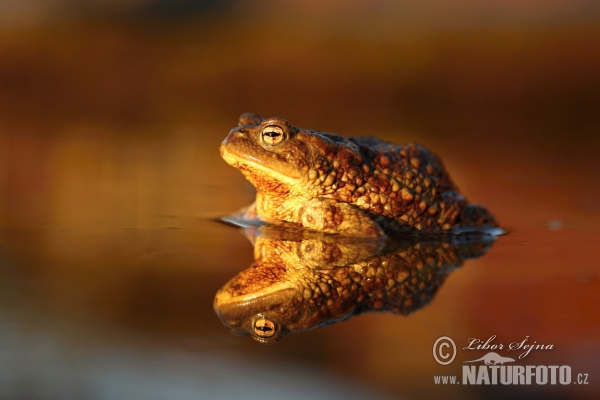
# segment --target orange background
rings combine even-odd
[[[472,398],[547,395],[593,398],[598,395],[600,335],[599,293],[600,197],[600,11],[593,1],[425,2],[415,5],[394,1],[256,2],[121,2],[96,1],[85,7],[66,0],[20,7],[9,0],[0,19],[0,362],[0,397],[148,398],[148,394],[170,398],[243,396],[304,398],[317,392],[324,398],[368,395],[377,398]],[[276,346],[265,347],[229,334],[211,308],[215,290],[252,262],[252,247],[236,230],[212,221],[251,202],[255,192],[240,174],[221,160],[217,148],[242,111],[287,118],[293,125],[351,136],[371,135],[397,142],[417,141],[439,154],[467,198],[488,207],[510,234],[500,238],[485,257],[469,261],[449,278],[430,305],[407,318],[384,313],[360,316],[343,323],[286,337]],[[459,365],[440,367],[430,354],[434,340],[443,335],[453,337],[460,349],[472,337],[508,343],[526,338],[556,347],[552,350],[532,352],[526,360],[532,364],[567,365],[590,376],[588,386],[549,387],[435,387],[432,376],[459,374]],[[455,364],[486,353],[460,351]]]

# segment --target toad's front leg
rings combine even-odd
[[[299,216],[302,226],[308,229],[318,231],[329,233],[335,233],[347,236],[375,238],[384,238],[385,234],[381,226],[360,209],[347,203],[340,203],[333,200],[323,199],[313,199],[308,201],[301,207]]]

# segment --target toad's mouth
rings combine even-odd
[[[284,183],[294,183],[301,178],[301,171],[288,163],[282,155],[266,150],[259,146],[248,141],[242,146],[233,146],[225,140],[220,147],[220,152],[223,159],[229,164],[239,169],[250,169]]]
[[[287,284],[281,282],[256,292],[236,296],[232,296],[228,289],[229,283],[217,292],[214,301],[214,309],[221,319],[223,323],[231,327],[235,327],[238,323],[257,313],[267,312],[272,309],[293,299],[297,294],[297,290]]]

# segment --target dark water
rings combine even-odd
[[[486,29],[473,27],[426,33],[367,25],[356,33],[356,25],[315,25],[312,29],[284,30],[284,22],[263,25],[238,16],[158,28],[99,22],[2,31],[0,41],[0,398],[134,398],[410,398],[503,398],[507,397],[594,398],[600,393],[600,313],[600,263],[600,121],[595,111],[600,85],[597,25],[586,22]],[[510,234],[498,238],[484,256],[468,260],[446,277],[427,305],[407,316],[383,312],[360,315],[333,325],[288,335],[275,345],[264,346],[230,333],[212,308],[216,291],[254,261],[252,245],[238,229],[214,221],[253,201],[253,188],[218,156],[218,145],[245,110],[284,117],[299,126],[351,135],[369,134],[398,142],[417,141],[441,155],[456,183],[470,200],[487,206]],[[574,379],[587,373],[589,385],[435,385],[434,375],[461,375],[463,361],[478,359],[490,350],[464,350],[470,339],[492,339],[500,355],[516,359],[514,365],[569,365]],[[458,349],[455,361],[446,367],[436,362],[431,349],[440,336],[452,337]],[[533,350],[523,358],[507,345],[525,340],[554,348]]]

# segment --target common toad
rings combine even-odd
[[[337,134],[297,128],[281,118],[264,119],[256,114],[246,113],[241,116],[237,127],[230,131],[219,149],[224,160],[240,170],[257,189],[256,202],[237,214],[243,219],[256,219],[271,224],[298,226],[311,230],[350,236],[382,237],[387,234],[412,233],[481,231],[497,226],[493,217],[484,207],[468,203],[451,179],[439,157],[416,143],[397,145],[371,137],[345,138]]]
[[[224,324],[236,334],[248,334],[261,343],[274,343],[286,334],[298,332],[334,323],[365,312],[390,312],[407,315],[429,303],[450,272],[460,267],[466,259],[482,256],[494,243],[495,235],[459,235],[431,236],[426,238],[387,241],[366,241],[354,238],[275,226],[246,229],[246,234],[254,243],[255,260],[251,266],[234,277],[217,292],[213,307]]]

